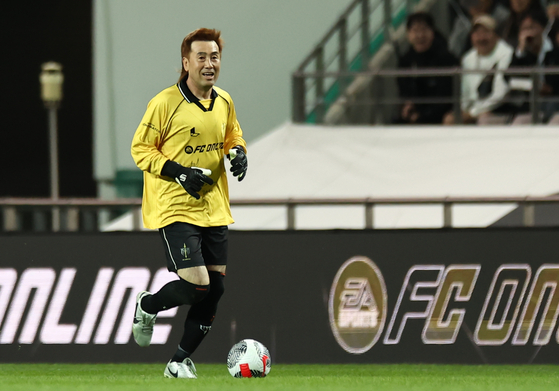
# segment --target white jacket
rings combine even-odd
[[[487,74],[481,73],[467,73],[462,75],[461,92],[461,106],[463,111],[467,111],[471,116],[476,117],[483,113],[490,112],[498,106],[506,95],[509,90],[508,84],[505,81],[503,73],[497,72],[493,80],[492,90],[491,94],[483,99],[479,98],[478,88]],[[480,56],[474,47],[464,55],[461,62],[463,70],[492,70],[496,64],[496,70],[504,70],[508,68],[513,56],[514,51],[513,47],[508,44],[500,38],[493,51],[488,56]]]

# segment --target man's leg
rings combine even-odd
[[[210,330],[217,311],[218,303],[224,291],[224,279],[226,270],[227,256],[228,232],[227,227],[211,227],[203,229],[202,253],[207,266],[210,285],[210,289],[208,295],[202,300],[190,307],[184,326],[184,333],[178,348],[173,359],[178,361],[189,357],[197,348]]]
[[[178,348],[172,360],[175,361],[181,361],[190,356],[197,348],[210,330],[217,311],[218,303],[224,291],[224,284],[223,282],[225,275],[222,273],[214,271],[209,271],[210,285],[210,290],[203,300],[191,306],[184,324],[184,333]]]
[[[141,346],[148,346],[151,341],[155,319],[158,312],[185,304],[193,305],[202,300],[209,292],[209,279],[202,255],[201,246],[201,235],[200,228],[186,223],[175,223],[159,230],[164,244],[168,269],[178,274],[180,278],[165,285],[157,293],[141,292],[138,295],[133,327],[133,332],[136,342]]]

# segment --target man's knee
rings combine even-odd
[[[225,274],[215,271],[209,271],[209,276],[211,291],[210,289],[211,294],[210,295],[217,303],[223,294],[225,290],[224,285],[224,280]]]
[[[209,278],[208,271],[205,266],[197,266],[195,267],[180,269],[177,272],[178,276],[182,279],[194,284],[201,285],[207,285],[211,283]]]
[[[191,283],[181,278],[176,286],[177,288],[177,294],[183,304],[188,304],[190,305],[195,304],[201,301],[209,294],[210,290],[210,285],[199,285]]]
[[[222,273],[209,271],[210,282],[210,290],[203,300],[192,306],[189,311],[187,321],[194,320],[210,327],[216,314],[219,301],[224,292],[224,276]]]

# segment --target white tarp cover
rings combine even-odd
[[[230,199],[305,198],[428,197],[461,196],[536,196],[549,195],[559,192],[559,128],[549,126],[507,127],[429,127],[323,126],[286,124],[249,145],[249,170],[244,182],[230,181]],[[441,227],[443,222],[442,207],[437,205],[421,206],[376,206],[374,210],[374,224],[376,228],[396,228]],[[296,220],[298,229],[345,228],[364,228],[364,206],[322,207],[297,207]],[[233,215],[236,221],[231,229],[284,229],[286,225],[285,207],[233,207]],[[511,211],[516,205],[458,205],[453,207],[453,226],[481,227],[489,225]]]
[[[327,198],[408,197],[478,196],[541,196],[559,193],[559,128],[548,126],[510,127],[389,127],[367,126],[323,126],[286,124],[248,145],[249,155],[249,169],[245,180],[240,183],[230,178],[230,199]],[[364,228],[365,223],[364,206],[308,206],[296,208],[296,229]],[[443,225],[442,207],[437,205],[420,206],[374,206],[374,228],[437,228]],[[286,229],[286,207],[241,207],[232,207],[235,222],[230,229]],[[515,205],[457,205],[453,207],[453,227],[483,227],[491,224],[514,209]],[[107,229],[126,229],[127,220],[124,216],[118,225],[110,225]]]

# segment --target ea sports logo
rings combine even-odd
[[[378,340],[385,324],[387,309],[387,298],[385,282],[379,269],[369,258],[362,256],[356,256],[346,261],[340,268],[335,277],[330,291],[329,302],[329,315],[331,329],[339,345],[348,352],[354,354],[361,354],[367,352]]]

